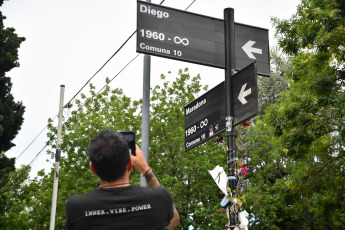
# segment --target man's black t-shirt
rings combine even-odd
[[[85,194],[71,196],[67,202],[66,207],[67,229],[82,230],[88,229],[107,230],[112,229],[139,230],[164,229],[169,223],[173,216],[173,202],[170,194],[163,186],[147,187],[142,187],[135,185],[131,185],[127,187],[109,188],[98,188]]]

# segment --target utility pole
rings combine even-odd
[[[149,123],[150,95],[150,74],[151,59],[150,55],[145,54],[144,56],[143,77],[143,92],[142,113],[142,138],[141,149],[147,162],[148,162],[149,158],[149,130],[150,128]],[[142,174],[140,180],[140,185],[146,187],[147,185],[145,178],[144,178]],[[146,0],[146,2],[151,3],[151,0]]]
[[[65,86],[61,84],[60,89],[60,94],[59,115],[58,119],[57,136],[57,142],[56,146],[55,163],[54,178],[53,189],[52,202],[51,211],[50,226],[50,230],[54,230],[55,224],[56,209],[57,199],[58,186],[59,174],[59,169],[61,154],[61,142],[62,124],[63,108],[64,94]]]

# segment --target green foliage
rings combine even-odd
[[[195,95],[201,91],[200,76],[190,78],[186,68],[184,71],[180,70],[179,75],[173,83],[164,80],[163,87],[156,86],[152,91],[153,95],[151,103],[152,106],[150,124],[152,128],[150,134],[150,165],[154,170],[159,179],[161,184],[168,188],[172,192],[176,207],[179,212],[181,219],[181,229],[187,229],[191,226],[195,229],[223,229],[227,221],[226,215],[219,212],[220,207],[219,203],[224,196],[215,184],[208,171],[212,169],[217,165],[225,167],[226,161],[226,155],[216,143],[211,141],[201,146],[184,153],[184,106],[195,99]],[[161,78],[165,79],[164,74]]]
[[[12,142],[12,141],[18,133],[21,127],[23,120],[24,107],[21,102],[15,102],[11,91],[12,84],[10,78],[5,76],[6,72],[10,71],[13,68],[19,66],[18,59],[18,49],[20,45],[25,39],[17,35],[14,28],[5,28],[3,22],[6,17],[2,15],[2,12],[0,12],[0,152],[5,152],[15,145]],[[3,1],[0,1],[0,6],[2,5]]]
[[[93,176],[89,167],[89,162],[87,154],[87,149],[89,142],[100,130],[108,128],[119,130],[130,130],[139,131],[140,125],[137,113],[137,103],[132,103],[130,99],[122,94],[122,90],[117,89],[111,90],[107,86],[99,95],[94,91],[94,87],[90,84],[90,92],[92,96],[89,99],[83,96],[83,102],[77,101],[78,110],[72,112],[70,117],[64,122],[61,149],[62,153],[60,168],[58,194],[58,200],[56,214],[56,229],[65,229],[65,204],[68,198],[74,194],[83,193],[97,187],[97,178]],[[11,226],[11,229],[49,229],[51,205],[53,182],[53,167],[51,172],[47,173],[40,171],[37,178],[25,180],[28,170],[19,170],[11,176],[10,181],[17,181],[12,185],[7,185],[5,194],[8,198],[6,214],[1,222],[6,226]],[[56,138],[56,129],[50,120],[49,127],[50,131],[48,134],[49,139],[48,144],[52,149],[56,148],[55,142],[51,141]],[[137,174],[133,179],[136,182],[140,181]],[[47,151],[53,155],[53,150]]]
[[[3,22],[5,18],[0,11],[0,227],[2,230],[5,226],[1,220],[4,213],[8,205],[8,201],[7,194],[5,194],[3,189],[10,179],[9,177],[9,173],[15,171],[14,159],[8,159],[3,152],[5,152],[15,145],[11,142],[18,133],[23,122],[24,107],[21,102],[15,102],[11,90],[12,86],[11,79],[4,75],[13,68],[19,66],[18,59],[18,49],[21,43],[25,39],[17,36],[14,28],[5,28]],[[0,7],[4,2],[0,1]]]
[[[83,102],[77,100],[76,104],[79,109],[72,112],[70,117],[64,124],[63,129],[61,150],[64,154],[61,160],[60,181],[58,199],[56,223],[58,229],[64,229],[65,223],[65,216],[64,207],[67,200],[71,195],[76,194],[84,193],[96,187],[97,183],[97,178],[93,175],[89,169],[89,161],[87,153],[87,148],[90,141],[93,137],[103,129],[126,130],[133,130],[138,134],[141,119],[137,114],[138,102],[132,102],[130,98],[126,97],[120,89],[111,90],[108,86],[99,95],[95,91],[94,87],[90,84],[90,91],[91,97],[87,98],[83,95]],[[55,135],[55,128],[50,126],[51,131],[50,135]],[[51,182],[52,178],[52,174],[45,175]],[[139,179],[137,174],[133,179],[137,182]],[[49,144],[55,148],[54,143]],[[140,134],[136,137],[140,140]]]
[[[0,187],[2,187],[6,185],[8,181],[9,174],[14,171],[15,171],[15,159],[13,158],[7,158],[5,154],[4,153],[0,153]],[[1,211],[1,207],[0,209]]]
[[[285,91],[288,87],[288,82],[284,76],[291,68],[290,58],[285,56],[277,47],[272,49],[271,50],[271,70],[270,77],[262,77],[258,78],[258,91],[259,105],[258,103],[259,111],[259,115],[263,115],[265,112],[265,110],[270,104],[278,102],[278,93]]]
[[[11,172],[15,171],[15,159],[13,158],[7,158],[5,154],[4,153],[0,153],[0,213],[2,216],[4,212],[7,205],[7,198],[5,194],[3,193],[2,188],[8,184],[10,180],[9,176]],[[2,222],[0,220],[0,228],[3,228]]]
[[[285,73],[289,81],[289,89],[279,95],[277,103],[270,105],[265,111],[265,115],[259,120],[255,124],[245,136],[249,155],[249,167],[253,170],[249,173],[252,187],[247,193],[246,197],[252,217],[251,222],[251,229],[345,229],[345,207],[344,186],[345,182],[344,163],[345,148],[344,115],[344,109],[345,95],[344,91],[345,69],[344,43],[345,39],[345,5],[343,1],[331,0],[302,0],[295,15],[289,20],[273,20],[277,30],[277,36],[283,51],[293,56],[291,62],[293,68]]]
[[[186,70],[180,71],[177,78],[172,82],[166,80],[162,74],[162,86],[157,86],[152,89],[150,120],[150,147],[149,162],[160,182],[164,186],[171,192],[177,208],[181,217],[181,228],[188,229],[192,226],[196,229],[223,229],[227,221],[226,215],[219,211],[220,207],[219,203],[224,196],[215,184],[208,171],[217,165],[226,166],[226,156],[214,140],[188,152],[184,152],[184,105],[195,99],[195,95],[201,92],[200,76],[191,78]],[[108,128],[118,130],[134,130],[140,146],[141,114],[139,101],[132,101],[119,89],[112,90],[108,87],[98,95],[90,84],[90,97],[82,96],[81,100],[76,100],[75,103],[78,109],[72,111],[63,126],[61,150],[63,154],[61,158],[57,208],[56,215],[56,229],[65,229],[65,204],[70,195],[83,193],[94,189],[97,184],[97,178],[90,172],[87,151],[88,143],[100,130]],[[10,201],[7,205],[6,214],[1,221],[7,226],[16,226],[12,229],[45,229],[49,226],[54,168],[50,173],[39,172],[38,177],[31,180],[18,181],[6,190],[6,195]],[[50,119],[48,138],[49,152],[53,158],[56,129]],[[139,173],[135,173],[131,179],[132,183],[139,184]],[[23,171],[18,169],[11,177],[11,181]],[[16,202],[20,193],[24,202]],[[19,178],[27,178],[26,174]],[[17,226],[13,223],[15,219]]]
[[[0,216],[0,228],[6,230],[13,229],[17,230],[22,229],[27,229],[27,222],[29,219],[28,211],[25,207],[31,207],[31,201],[30,197],[34,191],[30,189],[31,185],[26,185],[25,182],[29,172],[26,167],[21,167],[23,168],[18,169],[10,174],[8,179],[9,183],[0,188],[1,195],[3,199],[2,200],[4,207]]]
[[[238,155],[246,158],[249,170],[250,189],[245,189],[245,202],[242,207],[250,214],[250,229],[345,229],[345,198],[344,194],[345,178],[344,160],[345,148],[345,98],[344,87],[345,73],[344,69],[345,53],[344,43],[345,3],[340,0],[302,0],[295,16],[288,20],[273,19],[278,31],[278,39],[283,51],[292,57],[287,59],[277,50],[272,52],[272,77],[260,79],[260,117],[256,118],[251,126],[246,128],[238,127]],[[181,228],[187,229],[191,226],[195,229],[223,229],[227,220],[225,215],[217,211],[220,207],[219,203],[223,195],[216,186],[207,171],[218,165],[226,167],[226,157],[220,146],[210,141],[188,152],[184,152],[184,105],[193,100],[202,88],[199,83],[200,75],[193,78],[185,70],[179,72],[179,76],[172,82],[165,81],[166,77],[162,75],[163,85],[154,87],[152,91],[150,125],[150,164],[161,183],[171,191],[177,208],[181,216]],[[95,187],[97,180],[88,169],[87,146],[91,138],[103,128],[112,128],[117,130],[134,129],[140,141],[141,118],[138,101],[132,102],[118,89],[112,90],[108,88],[100,94],[96,94],[91,84],[90,98],[83,95],[81,100],[76,101],[78,108],[64,124],[62,146],[63,154],[61,164],[56,227],[63,230],[65,221],[64,206],[68,197],[73,194],[85,192]],[[1,192],[6,196],[5,215],[0,216],[0,222],[15,229],[46,229],[49,222],[53,174],[40,172],[37,178],[26,182],[20,174],[26,176],[23,169],[19,169],[10,176],[13,185],[2,188]],[[49,137],[54,137],[56,130],[51,124]],[[133,183],[139,183],[138,173],[132,178]],[[50,148],[55,148],[54,143],[49,141]]]
[[[9,77],[1,76],[0,72],[0,151],[4,152],[8,150],[15,145],[12,142],[12,141],[18,133],[24,120],[23,116],[25,109],[21,102],[15,102],[12,94],[11,93],[12,84]],[[1,50],[1,45],[0,48]]]

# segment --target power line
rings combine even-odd
[[[49,124],[45,126],[34,139],[22,152],[15,160],[17,161],[23,154],[36,140],[41,134],[48,126]],[[56,119],[57,115],[53,118],[53,121]]]
[[[105,85],[91,98],[80,107],[79,106],[78,111],[80,110],[104,89],[110,83],[124,70],[141,54],[138,54],[128,62],[113,78]],[[16,159],[17,160],[31,145],[38,137],[48,126],[48,125],[41,130],[41,131],[36,137],[29,145]],[[46,144],[39,152],[29,164],[28,166],[30,166],[35,160],[42,152],[47,146],[49,144]],[[50,142],[55,136],[54,134],[50,139]],[[57,116],[53,119],[54,120]],[[26,170],[28,167],[25,169]]]
[[[29,164],[28,166],[31,166],[32,163],[33,165],[33,163],[43,151],[48,145],[48,144],[49,143],[45,144],[45,146],[40,150]],[[53,135],[50,140],[50,142],[53,138],[54,137],[56,136],[54,135]]]
[[[10,188],[12,187],[10,186],[15,184],[13,182],[18,180],[18,179],[22,177],[23,174],[27,172],[30,168],[31,164],[33,164],[34,161],[40,156],[43,151],[48,145],[48,144],[47,142],[44,146],[36,155],[31,161],[28,165],[25,166],[25,167],[19,175],[12,181],[7,182],[7,184],[3,186],[0,190],[4,189],[5,187],[6,189],[6,185],[9,189]],[[54,135],[52,136],[51,137],[49,141],[53,141],[51,140],[55,137]]]
[[[120,47],[105,63],[101,66],[101,68],[96,71],[92,76],[81,88],[72,98],[64,107],[68,106],[72,100],[74,100],[77,95],[81,92],[92,79],[106,66],[104,65],[107,65],[110,60],[122,49],[125,45],[133,36],[136,32],[135,30]]]
[[[105,85],[93,96],[80,107],[79,106],[78,111],[80,110],[96,96],[110,83],[124,70],[141,54],[138,54],[128,62],[112,79]],[[56,135],[52,135],[50,138],[50,139],[44,146],[36,155],[31,161],[16,178],[14,181],[18,180],[30,167],[36,160],[41,154],[48,145],[48,142],[53,140],[55,136]],[[30,145],[36,140],[39,135],[31,142],[31,143],[21,154],[17,159],[21,156]],[[48,126],[48,125],[39,133],[41,134]],[[7,185],[10,186],[9,181]],[[56,118],[55,116],[54,120]],[[75,115],[77,115],[76,113]]]
[[[114,56],[118,53],[133,36],[136,32],[135,30],[126,40],[120,47],[120,48],[116,50],[114,54],[102,65],[82,87],[70,100],[64,107],[64,108],[69,107],[70,104],[76,97],[85,87],[101,70],[105,67]],[[34,139],[22,152],[16,159],[17,161],[23,154],[36,140],[48,126],[48,125],[44,127]],[[54,120],[58,116],[55,116]]]
[[[102,70],[117,53],[122,49],[133,36],[137,31],[134,31],[126,40],[112,55],[94,74],[91,77],[79,90],[69,101],[64,107],[65,108],[69,108],[71,103],[76,97],[86,86],[98,73]],[[49,125],[45,126],[33,140],[20,154],[16,159],[17,161],[26,151],[36,140],[48,126]],[[187,10],[196,0],[195,0],[185,9]],[[166,1],[164,0],[158,5],[164,4],[163,3]],[[58,116],[55,116],[54,120]],[[137,56],[131,61],[132,62]],[[122,70],[118,73],[122,72],[123,68]],[[112,78],[111,82],[113,80]]]
[[[115,76],[111,79],[110,80],[107,84],[102,87],[96,95],[97,95],[110,83],[124,70],[137,58],[140,54],[138,54],[128,62]]]
[[[92,76],[70,100],[64,107],[64,108],[69,107],[70,104],[76,97],[86,86],[109,62],[127,43],[134,35],[137,31],[134,31],[126,40],[115,52],[95,73]],[[99,90],[96,94],[97,95],[111,82],[125,69],[141,54],[138,54],[126,64],[110,81]],[[23,154],[36,140],[41,134],[48,126],[47,124],[41,131],[34,139],[23,151],[16,159],[16,160],[23,155]],[[23,172],[25,172],[38,157],[43,151],[47,146],[49,144],[46,144],[36,155],[32,161],[27,166]],[[80,107],[79,106],[78,111],[83,108],[86,104],[94,98],[94,96],[86,102]],[[197,1],[195,0],[184,10],[186,11]],[[163,0],[159,5],[163,4],[166,0]],[[53,135],[50,140],[51,141],[55,135]],[[54,120],[58,116],[55,116]]]
[[[64,107],[69,107],[70,102],[80,93],[93,78],[99,73],[118,52],[122,49],[125,45],[133,36],[137,31],[136,29],[126,40],[114,54],[99,68],[92,76],[81,88]],[[166,0],[164,0],[158,5],[161,5]],[[196,0],[194,0],[193,4]]]
[[[197,1],[195,0],[184,10],[186,11]]]
[[[138,54],[128,62],[114,77],[107,83],[94,95],[86,101],[83,105],[78,108],[78,112],[79,111],[87,104],[96,96],[112,81],[125,69],[141,54]],[[76,113],[75,116],[77,115]]]

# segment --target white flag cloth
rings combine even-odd
[[[226,174],[223,168],[218,165],[212,170],[209,170],[209,172],[214,180],[215,182],[224,194],[227,195],[227,179],[228,179]]]

